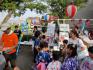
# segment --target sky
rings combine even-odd
[[[34,11],[30,11],[28,8],[27,10],[24,14],[20,16],[20,18],[18,16],[14,17],[12,16],[9,20],[8,22],[11,22],[9,23],[17,21],[18,21],[21,17],[21,21],[22,19],[23,21],[27,19],[25,18],[32,17],[43,17],[41,16],[45,14],[38,14]],[[2,22],[2,21],[7,14],[7,12],[0,12],[0,22]]]

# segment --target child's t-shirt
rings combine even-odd
[[[47,65],[47,70],[61,70],[61,62],[57,61],[54,61],[50,62],[48,66]]]
[[[89,58],[91,57],[86,57],[82,62],[80,66],[80,69],[83,70],[93,70],[93,59]]]

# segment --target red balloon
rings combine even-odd
[[[66,16],[67,16],[71,18],[73,18],[75,15],[77,11],[77,7],[76,6],[72,4],[73,5],[68,5],[66,8]]]

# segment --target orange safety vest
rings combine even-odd
[[[3,33],[1,39],[1,40],[3,44],[3,48],[5,49],[6,48],[10,48],[16,46],[17,46],[18,42],[18,38],[16,34],[14,33],[13,33],[9,35],[5,33]],[[8,54],[11,54],[16,52],[16,48],[15,48],[11,50]]]

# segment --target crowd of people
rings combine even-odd
[[[50,48],[48,39],[45,33],[43,33],[40,31],[39,31],[37,26],[35,26],[33,31],[33,35],[32,38],[31,38],[34,43],[33,51],[34,53],[34,64],[35,64],[33,68],[33,70],[93,70],[93,46],[89,46],[85,45],[84,41],[79,37],[79,32],[77,27],[74,28],[76,29],[71,30],[69,34],[69,40],[63,40],[63,44],[61,50],[59,47],[60,51],[57,51],[53,50],[54,45],[53,47],[52,45],[52,48]],[[6,60],[6,64],[4,70],[9,70],[7,65],[9,60],[11,64],[14,69],[15,70],[20,70],[20,68],[16,66],[14,61],[16,60],[16,49],[18,42],[18,38],[20,38],[21,31],[18,28],[18,26],[15,26],[16,30],[13,32],[12,33],[11,28],[7,28],[4,32],[4,33],[1,38],[0,41],[1,41],[0,43],[3,44],[3,48],[4,54]],[[52,42],[57,43],[58,40],[53,39],[54,41]],[[13,62],[11,61],[14,60]],[[56,39],[58,39],[57,37]]]
[[[87,46],[84,42],[79,36],[80,35],[77,27],[74,28],[76,29],[71,30],[69,34],[70,35],[69,38],[70,36],[69,40],[64,40],[63,42],[63,46],[62,44],[63,48],[59,50],[61,51],[60,52],[52,50],[52,52],[50,47],[49,49],[49,47],[46,35],[42,35],[41,36],[39,31],[38,33],[40,34],[36,34],[39,35],[35,37],[37,38],[33,41],[35,41],[35,45],[34,47],[35,51],[34,51],[35,53],[37,48],[37,53],[35,55],[34,60],[35,58],[36,70],[93,70],[92,65],[93,67],[93,53],[90,51],[93,51],[93,46]],[[55,40],[53,41],[57,41],[59,40]],[[52,48],[53,50],[54,45]],[[87,33],[86,35],[88,36]]]

